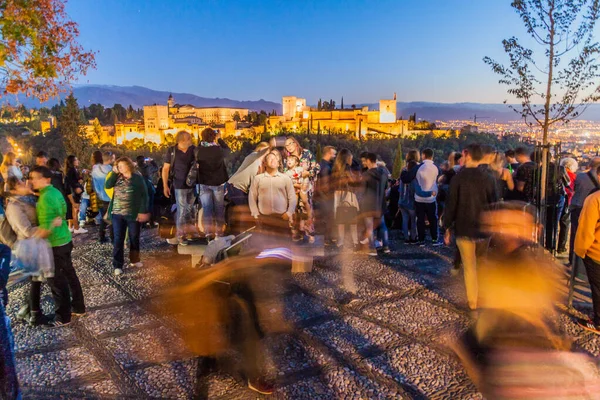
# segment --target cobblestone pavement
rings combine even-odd
[[[394,398],[477,399],[481,398],[461,366],[444,344],[468,327],[469,321],[461,276],[451,277],[448,273],[452,251],[448,249],[418,248],[393,241],[393,252],[385,257],[354,256],[347,262],[356,275],[359,300],[346,306],[338,302],[344,293],[340,288],[340,261],[334,253],[317,260],[315,270],[310,274],[297,275],[284,284],[285,315],[294,328],[291,332],[278,334],[268,341],[270,357],[268,374],[278,384],[274,399],[384,399]],[[179,255],[151,231],[144,231],[142,238],[143,268],[129,269],[121,277],[113,277],[110,264],[111,244],[96,244],[90,237],[77,237],[73,258],[82,284],[88,307],[88,314],[66,327],[51,329],[33,328],[14,322],[18,371],[26,398],[99,398],[103,399],[190,398],[195,384],[195,360],[183,352],[182,343],[165,318],[154,314],[152,305],[157,289],[170,285],[164,274],[164,268],[189,268],[189,259]],[[207,378],[210,399],[253,399],[261,397],[248,390],[232,366],[231,372],[216,372]],[[578,348],[598,356],[600,352],[599,337],[576,327],[572,316],[565,313],[560,318],[567,333],[574,337]],[[12,288],[8,312],[13,319],[22,302],[26,285]],[[581,290],[575,307],[589,314],[585,290]],[[43,307],[49,314],[52,301],[49,292],[44,286]]]

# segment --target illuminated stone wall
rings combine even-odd
[[[379,123],[392,123],[396,122],[397,118],[396,116],[397,106],[396,100],[380,100],[379,105]]]
[[[145,132],[151,134],[158,134],[161,130],[169,128],[169,120],[168,107],[163,105],[153,105],[151,106],[144,106],[144,122]]]

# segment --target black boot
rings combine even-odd
[[[31,326],[43,326],[48,325],[50,319],[46,316],[40,311],[33,311],[30,313],[29,324]]]

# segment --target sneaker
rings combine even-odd
[[[73,231],[74,234],[83,234],[88,232],[89,231],[81,227],[80,228]]]
[[[416,241],[418,242],[414,243],[420,247],[424,247],[426,246],[425,241]]]
[[[455,276],[459,274],[461,268],[462,267],[453,265],[450,270],[450,272],[451,276]]]
[[[80,227],[82,227],[86,225],[86,221],[82,220],[80,220],[79,223]]]
[[[386,254],[390,254],[391,252],[390,248],[388,246],[384,246],[382,250],[383,253]]]
[[[17,312],[16,317],[17,321],[25,322],[29,322],[31,314],[30,313],[30,309],[29,305],[25,305]]]
[[[444,245],[444,243],[439,241],[435,241],[432,243],[433,247],[440,247]]]
[[[65,326],[71,323],[71,321],[67,322],[64,322],[59,319],[55,319],[49,320],[47,324],[47,326],[51,328],[55,328],[63,326]]]
[[[248,388],[252,390],[261,394],[268,395],[273,393],[274,389],[274,388],[273,384],[269,382],[262,378],[257,378],[259,379],[248,379]]]
[[[108,238],[104,237],[104,238],[99,239],[99,243],[102,244],[108,243],[110,242]]]
[[[362,245],[366,245],[369,244],[369,240],[370,239],[366,238],[358,242]]]
[[[86,315],[86,311],[80,312],[78,312],[72,311],[71,314],[72,317],[84,317],[82,316]]]
[[[600,326],[595,325],[592,320],[586,319],[578,319],[578,323],[582,328],[600,335]]]
[[[368,255],[371,256],[378,256],[379,254],[378,255],[378,250],[376,249],[371,249],[368,251]]]
[[[405,243],[409,245],[416,245],[418,242],[418,240],[414,239],[410,239],[405,242]]]
[[[188,240],[182,237],[178,239],[178,244],[182,246],[187,246],[189,244]]]
[[[134,263],[130,263],[129,266],[131,267],[138,268],[143,266],[143,263],[141,262],[138,262]]]
[[[74,231],[74,228],[72,227],[70,227],[68,228],[71,233],[75,232]]]
[[[115,276],[119,276],[123,274],[123,270],[120,268],[115,268],[114,270],[114,274]]]

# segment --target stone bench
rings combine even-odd
[[[200,262],[206,248],[208,244],[204,243],[192,243],[184,246],[180,245],[177,246],[177,250],[179,254],[186,255],[191,255],[191,267],[194,268]]]
[[[324,235],[315,236],[315,243],[302,243],[300,244],[294,243],[291,248],[293,257],[292,264],[292,273],[308,273],[312,271],[313,267],[314,257],[325,255],[324,248]]]

